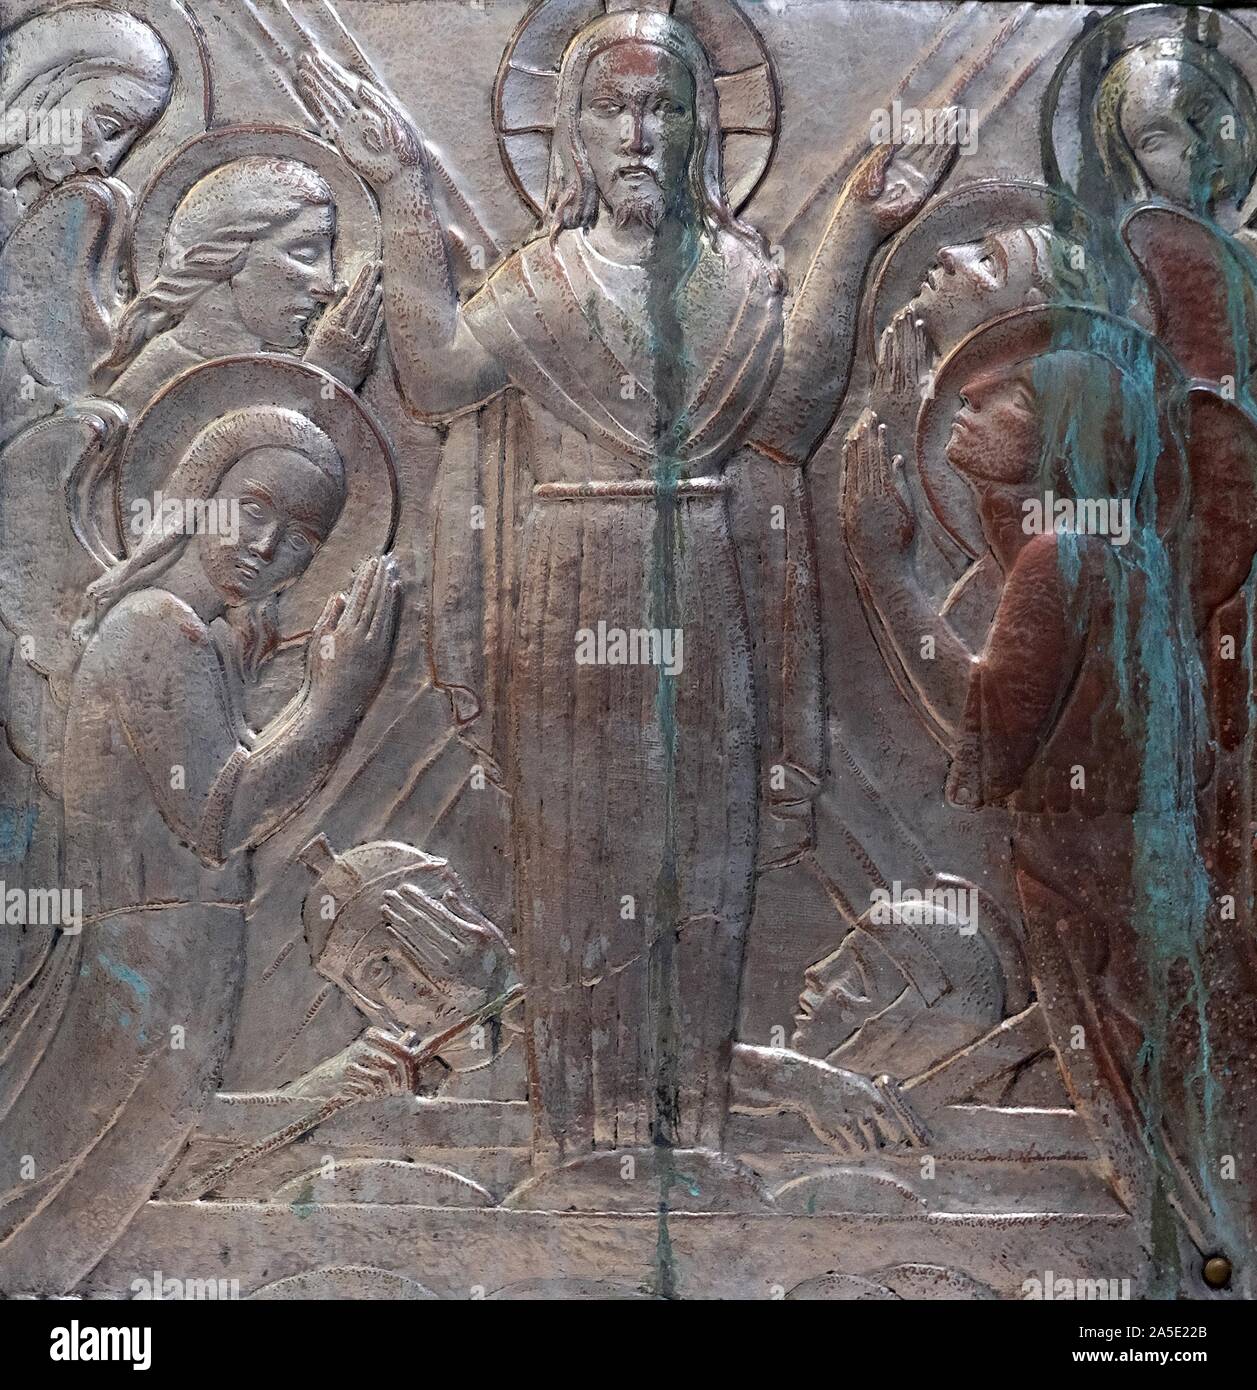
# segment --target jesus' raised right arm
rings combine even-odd
[[[420,414],[439,417],[455,414],[492,396],[506,384],[498,361],[479,344],[467,326],[460,309],[447,236],[437,213],[423,142],[407,115],[383,92],[322,55],[306,53],[300,59],[298,80],[304,98],[331,130],[344,159],[374,188],[383,223],[385,319],[390,347],[406,402]]]

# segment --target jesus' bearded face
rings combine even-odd
[[[695,84],[689,69],[676,56],[653,44],[627,40],[600,52],[589,64],[582,86],[579,130],[601,200],[621,227],[636,220],[652,227],[684,205],[687,171],[695,134]]]

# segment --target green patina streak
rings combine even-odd
[[[668,1224],[671,1189],[683,1180],[676,1171],[672,1151],[678,1142],[680,1121],[679,1045],[680,1007],[676,952],[681,910],[677,844],[677,764],[678,740],[676,676],[657,667],[655,714],[664,773],[663,840],[655,891],[654,915],[649,925],[647,999],[653,1051],[653,1137],[659,1168],[659,1220],[655,1262],[655,1292],[664,1298],[676,1298],[679,1280]],[[686,334],[678,302],[695,249],[692,234],[677,238],[673,262],[653,267],[649,282],[648,315],[651,359],[654,365],[655,441],[653,480],[657,489],[652,546],[649,625],[661,631],[683,627],[677,565],[685,549],[678,485],[683,474],[682,450],[689,424],[685,406],[688,380]]]
[[[308,1176],[303,1181],[298,1193],[290,1205],[293,1212],[299,1220],[306,1220],[315,1212],[317,1204],[314,1195],[314,1176]]]
[[[1146,1146],[1154,1162],[1152,1205],[1153,1296],[1173,1296],[1181,1283],[1177,1222],[1171,1202],[1176,1185],[1176,1161],[1184,1163],[1208,1204],[1223,1240],[1237,1240],[1210,1158],[1226,1148],[1224,1101],[1214,1069],[1205,955],[1212,893],[1196,816],[1197,751],[1210,721],[1202,696],[1205,680],[1192,617],[1189,564],[1173,563],[1157,527],[1154,473],[1159,455],[1156,366],[1152,350],[1122,326],[1092,320],[1088,343],[1061,344],[1101,354],[1120,368],[1125,384],[1120,429],[1134,444],[1135,474],[1130,495],[1138,503],[1128,556],[1105,555],[1105,569],[1117,609],[1110,658],[1127,736],[1140,753],[1139,805],[1133,824],[1132,925],[1146,983],[1142,1044],[1135,1059],[1133,1081]],[[1072,401],[1073,421],[1055,437],[1067,440],[1074,497],[1111,495],[1104,471],[1106,402]],[[1235,347],[1237,382],[1246,380],[1249,279],[1237,259],[1223,257],[1228,318]],[[1199,1108],[1188,1107],[1186,1151],[1172,1155],[1166,1143],[1175,1095],[1199,1096]],[[1062,574],[1076,584],[1080,567],[1074,538],[1061,547]],[[1112,284],[1126,284],[1129,267],[1115,266]],[[1189,1018],[1195,1041],[1185,1051],[1182,1029]],[[1251,652],[1243,653],[1252,709]],[[1252,582],[1247,589],[1251,632]]]
[[[1179,1282],[1176,1239],[1169,1201],[1174,1164],[1165,1143],[1167,1093],[1184,1058],[1171,1047],[1174,966],[1186,963],[1199,1038],[1193,1080],[1203,1087],[1206,1139],[1216,1120],[1216,1088],[1210,1076],[1206,994],[1199,955],[1210,893],[1196,822],[1194,747],[1199,720],[1205,717],[1199,696],[1203,681],[1184,573],[1171,560],[1156,525],[1155,472],[1160,450],[1155,356],[1149,343],[1124,325],[1089,316],[1084,325],[1059,332],[1050,353],[1033,365],[1036,394],[1044,409],[1042,481],[1051,486],[1053,468],[1065,467],[1061,485],[1072,498],[1129,497],[1133,513],[1132,539],[1125,555],[1106,545],[1102,553],[1104,582],[1113,596],[1114,620],[1107,659],[1116,688],[1126,739],[1140,756],[1138,799],[1132,827],[1131,920],[1148,992],[1143,1011],[1144,1037],[1131,1078],[1140,1108],[1144,1142],[1154,1161],[1153,1252],[1158,1292],[1172,1293]],[[1073,617],[1085,642],[1091,611],[1082,577],[1082,538],[1064,533],[1058,545],[1060,571],[1073,598]],[[1081,400],[1068,369],[1079,353],[1113,364],[1121,373],[1120,419],[1104,377],[1098,375]],[[1111,430],[1131,441],[1133,472],[1128,479],[1114,477]],[[1194,1144],[1193,1165],[1205,1191],[1210,1191],[1200,1144]]]

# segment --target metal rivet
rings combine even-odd
[[[1206,1260],[1203,1267],[1203,1277],[1206,1284],[1210,1287],[1216,1289],[1223,1289],[1229,1284],[1232,1274],[1232,1266],[1230,1260],[1223,1256],[1213,1256]]]

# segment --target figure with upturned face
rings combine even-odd
[[[892,243],[868,292],[870,324],[876,337],[875,371],[868,401],[848,433],[846,451],[879,447],[910,461],[918,412],[932,391],[938,365],[968,334],[1003,314],[1038,305],[1075,303],[1106,307],[1118,246],[1072,198],[1039,185],[991,180],[960,186],[940,196]],[[891,540],[911,545],[912,559],[923,587],[934,596],[935,608],[968,641],[980,641],[998,600],[999,572],[990,554],[973,556],[958,549],[925,505],[911,462],[905,469],[906,494],[911,503],[912,533],[904,538],[897,527]],[[911,683],[899,669],[880,612],[866,588],[858,586],[868,619],[900,689],[911,695]],[[929,710],[918,705],[918,712],[934,737],[945,741]],[[896,304],[911,284],[915,291],[905,303]]]
[[[920,389],[941,360],[970,332],[1003,313],[1047,303],[1083,303],[1106,307],[1102,267],[1089,264],[1087,239],[1041,222],[995,229],[976,239],[940,246],[912,299],[895,313],[878,343],[876,383],[879,392],[910,392],[914,413],[921,400]]]
[[[1003,576],[998,605],[982,645],[974,651],[930,612],[908,566],[882,540],[907,529],[900,480],[884,448],[848,454],[845,505],[851,553],[895,632],[902,663],[949,739],[948,800],[968,812],[994,806],[1006,814],[1037,997],[1070,1094],[1088,1123],[1114,1185],[1146,1241],[1155,1242],[1157,1212],[1174,1208],[1182,1251],[1245,1250],[1254,1215],[1242,1192],[1215,1182],[1221,1153],[1253,1149],[1243,1109],[1221,1105],[1195,1081],[1207,1057],[1236,1057],[1254,1008],[1252,964],[1212,913],[1198,798],[1211,764],[1190,555],[1178,532],[1186,499],[1184,466],[1175,440],[1207,440],[1212,466],[1229,471],[1237,432],[1234,405],[1197,388],[1187,422],[1185,390],[1164,353],[1129,323],[1046,307],[996,322],[963,344],[939,370],[938,399],[923,410],[918,445],[938,444],[931,414],[960,394],[945,447],[946,465],[968,484],[982,534]],[[1048,490],[1058,499],[1126,499],[1134,521],[1129,536],[1120,539],[1054,518],[1048,527],[1027,522]],[[928,631],[936,639],[936,660],[920,660],[919,638]],[[1156,1254],[1158,1276],[1178,1285],[1163,1247]]]

